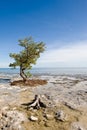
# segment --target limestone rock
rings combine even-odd
[[[67,103],[69,102],[65,102],[64,105],[73,110],[78,110],[76,105],[72,102]]]
[[[1,129],[6,130],[25,130],[23,126],[21,126],[21,124],[22,122],[27,120],[24,114],[18,111],[12,111],[14,110],[9,111],[1,110],[0,117],[1,115],[0,124],[0,130],[3,130]]]
[[[75,122],[71,124],[71,130],[87,130],[84,128],[83,127],[79,122]]]

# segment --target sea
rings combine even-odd
[[[34,75],[50,75],[48,76],[52,75],[56,76],[57,75],[67,75],[74,76],[74,75],[87,77],[87,68],[78,68],[80,67],[76,68],[63,68],[59,67],[61,68],[32,68],[32,70],[30,70],[31,74]],[[0,68],[0,83],[5,83],[6,81],[6,83],[10,81],[11,77],[15,75],[18,75],[20,71],[19,72],[19,68],[14,69],[10,68]]]
[[[32,68],[34,69],[30,70],[31,74],[36,75],[77,75],[75,74],[79,75],[79,74],[83,75],[87,75],[87,68]],[[15,69],[9,68],[0,68],[0,75],[8,75],[6,74],[10,75],[15,74],[19,74],[19,68]]]

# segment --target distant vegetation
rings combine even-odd
[[[18,53],[19,54],[15,53],[10,53],[10,54],[9,56],[14,59],[14,61],[12,64],[11,62],[9,66],[15,68],[18,66],[20,67],[20,75],[23,79],[23,81],[27,81],[28,77],[29,74],[30,76],[31,75],[29,71],[32,67],[33,64],[36,64],[37,59],[40,57],[40,53],[44,52],[45,48],[45,44],[43,42],[39,42],[39,43],[33,41],[32,37],[28,37],[30,38],[26,38],[23,40],[19,40],[19,44],[22,48],[23,46],[23,50]],[[27,76],[26,70],[27,72],[28,70],[28,74]]]

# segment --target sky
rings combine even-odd
[[[0,0],[0,67],[8,67],[10,62],[14,61],[9,57],[9,53],[16,53],[20,51],[20,47],[18,45],[18,41],[19,39],[23,39],[27,37],[32,36],[34,40],[38,42],[42,41],[46,44],[46,48],[45,52],[41,55],[37,62],[36,67],[87,67],[87,0]]]

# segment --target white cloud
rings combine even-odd
[[[77,67],[77,66],[80,67],[87,67],[87,41],[81,41],[83,42],[74,43],[71,45],[70,43],[70,46],[66,46],[61,48],[57,48],[52,50],[52,49],[47,51],[43,53],[37,63],[37,66],[46,67],[53,67],[51,66],[56,67],[61,66],[74,67],[72,66]]]

